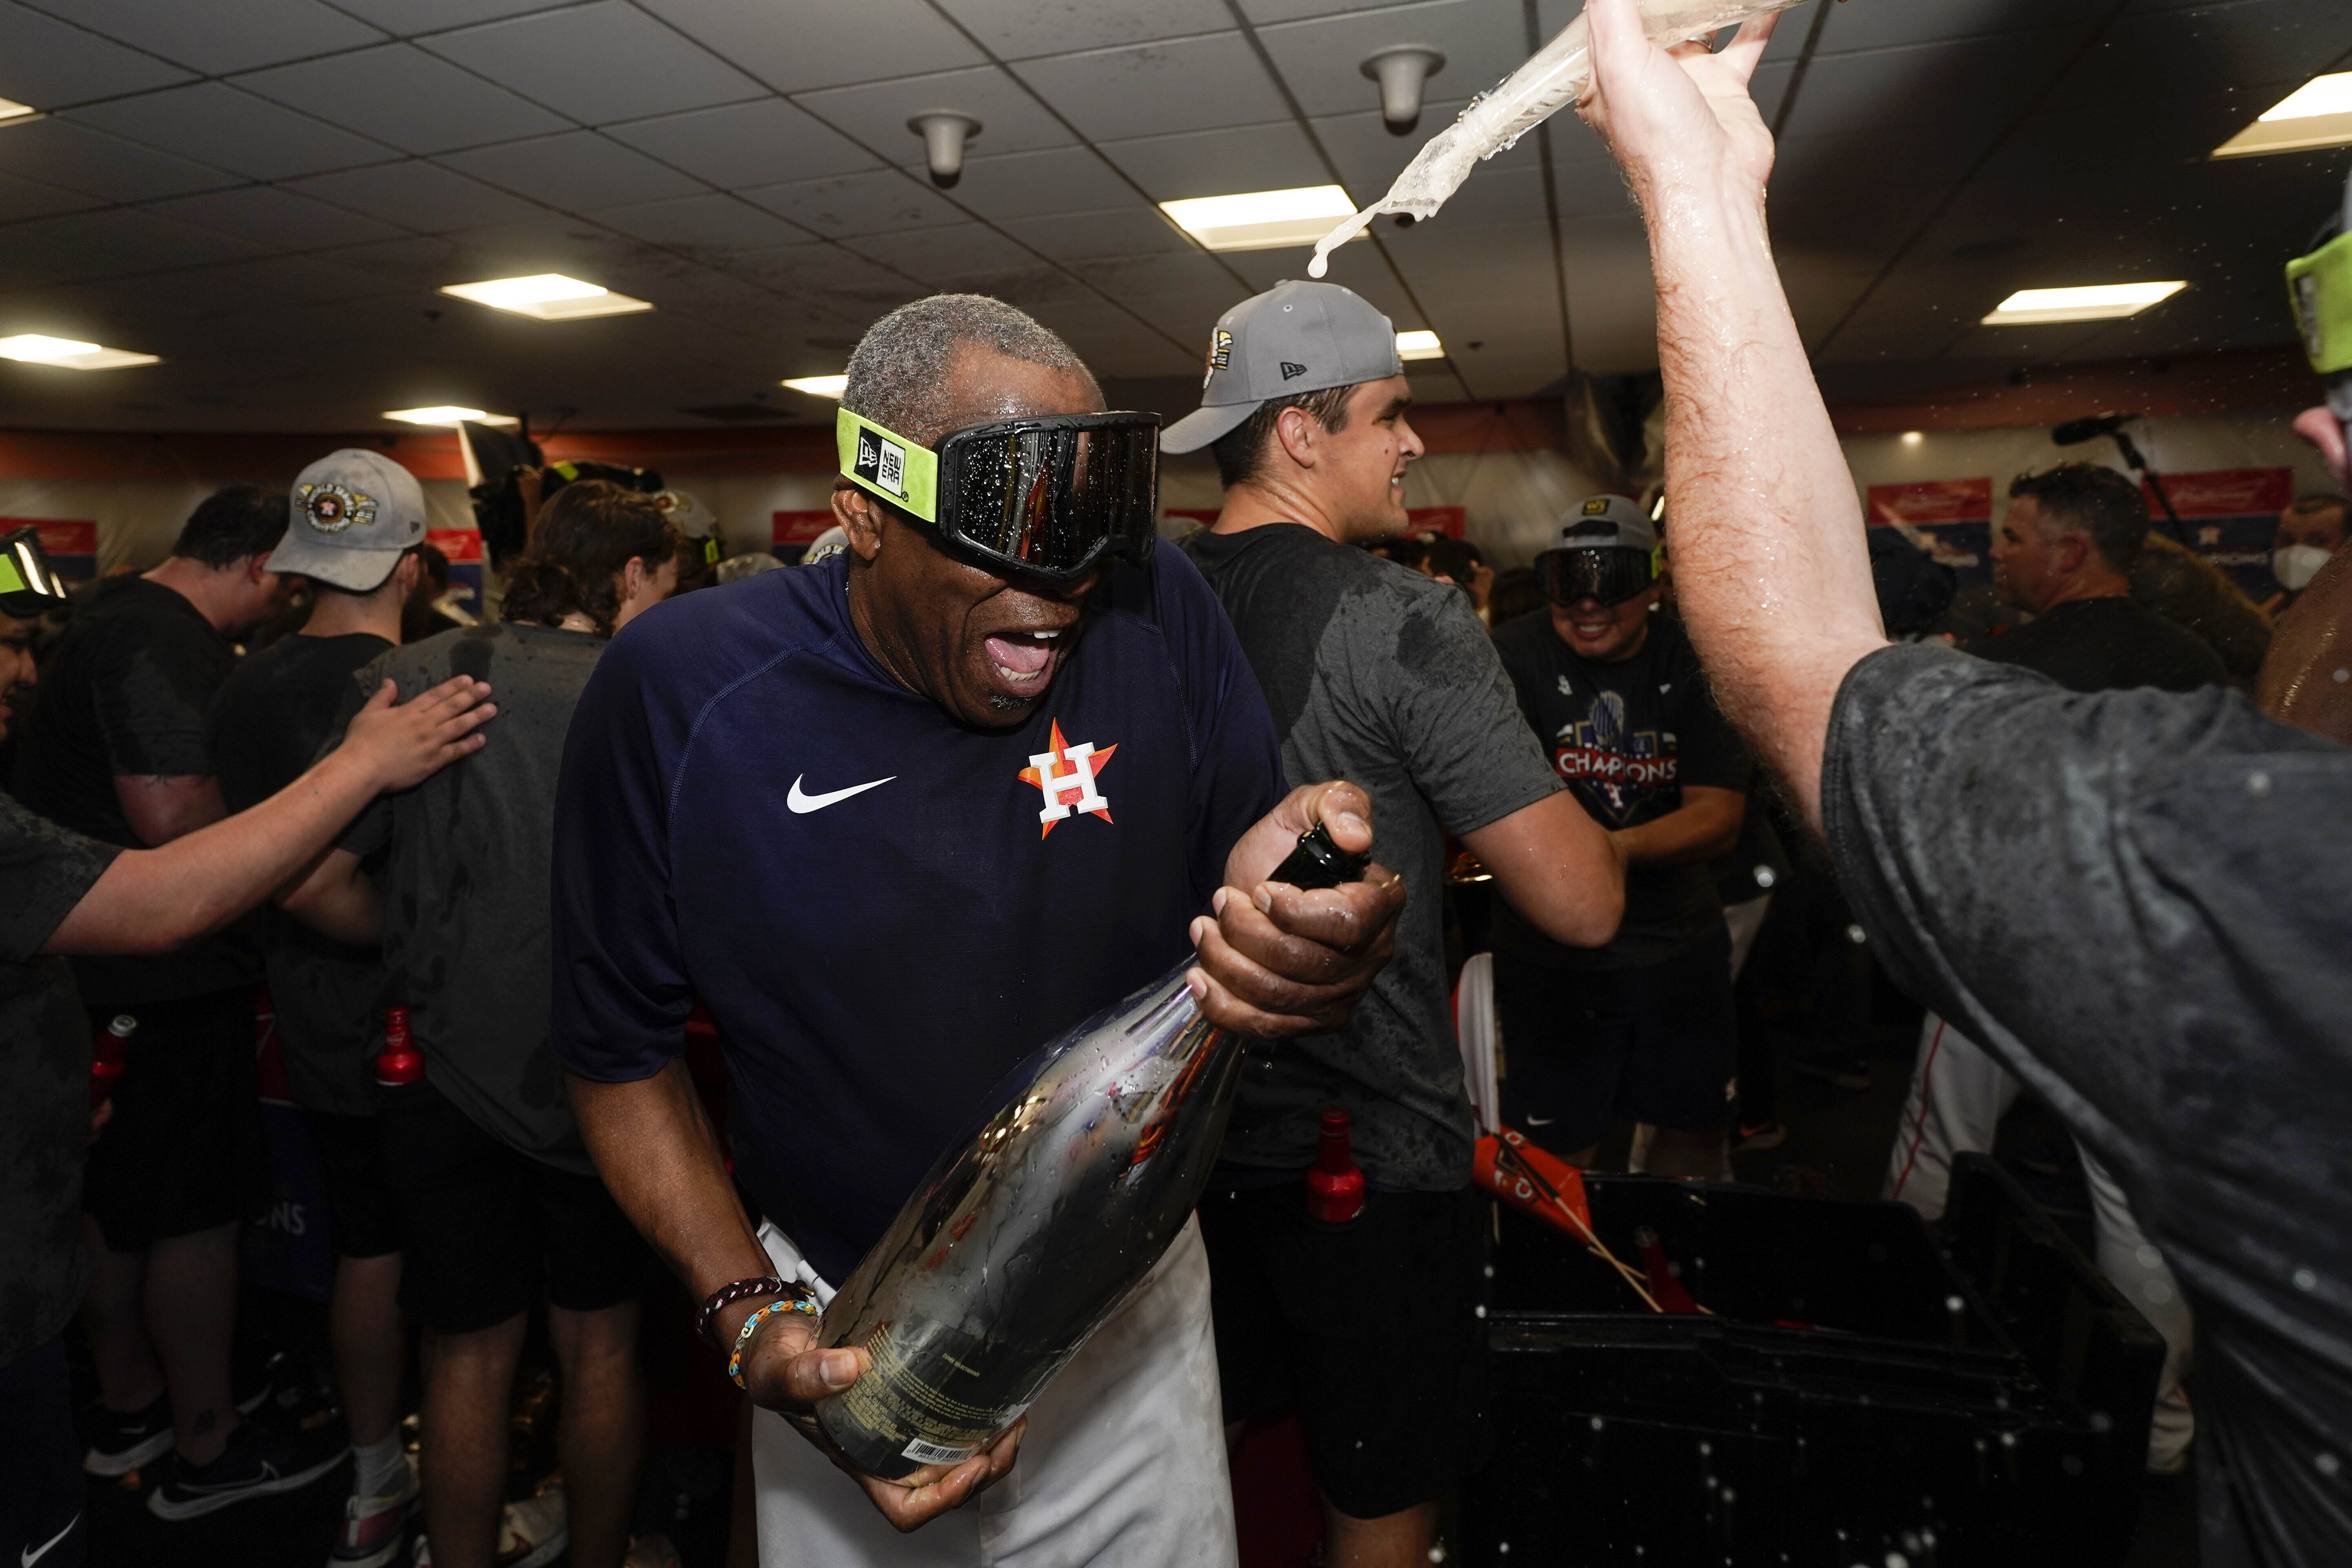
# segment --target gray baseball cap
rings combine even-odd
[[[425,541],[426,510],[420,484],[406,468],[378,453],[346,447],[316,461],[300,472],[290,494],[290,528],[265,563],[269,571],[304,575],[354,592],[371,592],[383,584],[403,552]]]
[[[1264,403],[1276,397],[1384,379],[1402,370],[1391,320],[1345,287],[1324,282],[1286,280],[1226,311],[1212,333],[1201,407],[1162,430],[1160,449],[1175,454],[1200,450],[1242,425]]]
[[[1559,521],[1548,550],[1629,549],[1651,554],[1660,542],[1657,529],[1648,515],[1633,499],[1606,494],[1588,498]]]

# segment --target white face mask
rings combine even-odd
[[[2297,543],[2275,549],[2272,558],[2273,574],[2284,588],[2292,593],[2301,593],[2332,557],[2330,552],[2310,544]]]

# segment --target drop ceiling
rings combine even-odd
[[[148,429],[368,429],[385,408],[450,402],[609,429],[830,414],[779,379],[835,371],[875,314],[934,289],[995,292],[1057,327],[1127,399],[1181,409],[1211,324],[1236,299],[1303,269],[1305,250],[1209,255],[1157,214],[1158,200],[1336,182],[1370,201],[1430,133],[1571,16],[1570,0],[0,0],[0,93],[46,112],[0,129],[0,335],[33,331],[162,355],[160,365],[95,374],[0,363],[0,426]],[[2203,155],[2312,75],[2352,66],[2352,14],[2340,0],[1852,0],[1787,15],[1757,89],[1785,139],[1771,200],[1776,242],[1801,325],[1832,391],[1853,396],[1998,374],[2004,367],[2276,343],[2288,338],[2277,275],[2336,197],[2346,150],[2214,163]],[[1333,271],[1408,329],[1434,329],[1451,357],[1414,367],[1423,398],[1486,400],[1546,395],[1570,372],[1637,372],[1655,365],[1644,243],[1618,178],[1586,130],[1564,119],[1483,166],[1437,219],[1341,251]],[[1975,324],[2015,289],[2161,278],[2190,280],[2182,295],[2131,321],[2023,330]],[[516,318],[437,295],[445,283],[559,271],[655,302],[653,313],[564,323]],[[1360,60],[1397,44],[1433,45],[1446,55],[1416,136],[1389,135]],[[934,190],[907,118],[937,108],[981,119],[960,185]]]

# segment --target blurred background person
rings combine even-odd
[[[2346,543],[2347,522],[2352,522],[2352,502],[2337,494],[2310,494],[2299,498],[2282,512],[2274,540],[2270,567],[2282,590],[2264,602],[2262,607],[2274,617],[2281,616],[2294,605],[2331,556]]]

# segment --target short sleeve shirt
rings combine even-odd
[[[90,1110],[91,1035],[65,961],[39,955],[39,950],[121,851],[43,820],[0,795],[0,1259],[5,1259],[5,1285],[0,1285],[0,1366],[58,1334],[70,1318],[81,1295],[81,1189]]]
[[[1548,613],[1519,617],[1496,633],[1496,643],[1527,717],[1557,772],[1596,821],[1612,831],[1651,822],[1683,807],[1685,787],[1704,786],[1745,793],[1754,772],[1749,755],[1717,708],[1680,621],[1666,613],[1654,614],[1642,647],[1631,658],[1614,662],[1590,661],[1575,654],[1554,631]],[[1505,903],[1498,903],[1493,934],[1496,950],[1556,968],[1615,970],[1649,965],[1678,956],[1721,928],[1722,902],[1706,863],[1633,867],[1627,874],[1625,911],[1615,939],[1601,949],[1570,948],[1551,942]]]
[[[2204,686],[2223,684],[2229,677],[2219,655],[2200,638],[2128,597],[2116,596],[2063,603],[2021,626],[1990,638],[1972,651],[1990,660],[2033,669],[2075,692],[2148,687],[2169,691],[2189,691]]]
[[[1227,1164],[1263,1173],[1303,1172],[1316,1156],[1321,1110],[1336,1103],[1350,1113],[1352,1151],[1370,1181],[1393,1191],[1449,1191],[1468,1182],[1475,1131],[1451,1018],[1442,928],[1444,835],[1474,832],[1559,790],[1518,710],[1490,640],[1462,591],[1295,524],[1278,522],[1230,533],[1199,532],[1185,546],[1225,605],[1274,714],[1286,773],[1295,784],[1346,778],[1371,795],[1376,859],[1402,876],[1410,894],[1397,927],[1395,953],[1343,1027],[1254,1051],[1244,1068],[1223,1154]]]
[[[1916,646],[1874,653],[1847,675],[1833,711],[1822,774],[1823,816],[1839,878],[1874,951],[1902,987],[1951,1018],[2045,1099],[2117,1178],[2195,1310],[2203,1556],[2208,1568],[2313,1568],[2352,1562],[2352,1211],[2342,1195],[2352,1191],[2352,839],[2343,823],[2352,787],[2352,750],[2266,719],[2230,691],[2071,693],[2042,678],[1941,649]]]
[[[45,666],[18,740],[13,793],[33,813],[90,837],[122,847],[142,847],[117,801],[115,777],[212,776],[215,772],[208,742],[209,704],[236,664],[236,651],[184,595],[141,577],[128,576],[104,583],[76,608],[67,631]],[[76,960],[74,965],[84,996],[93,1004],[126,1005],[190,997],[249,983],[259,975],[258,954],[248,933],[232,931],[169,955]]]
[[[706,589],[654,607],[616,637],[582,700],[569,736],[555,827],[555,1042],[565,1066],[598,1081],[642,1080],[678,1056],[696,998],[707,1004],[730,1060],[736,1176],[827,1279],[845,1279],[940,1155],[994,1109],[1003,1079],[1039,1046],[1189,957],[1188,926],[1220,884],[1231,846],[1280,798],[1280,766],[1265,707],[1216,602],[1180,552],[1163,546],[1150,570],[1117,567],[1045,695],[1007,729],[971,729],[889,677],[849,624],[846,557]]]

